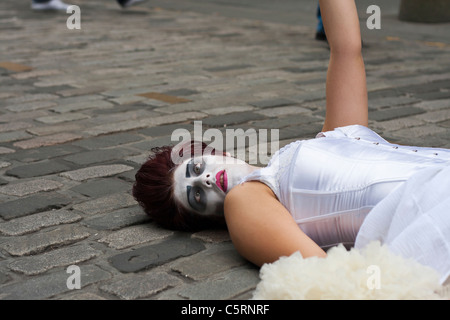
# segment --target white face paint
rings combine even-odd
[[[174,172],[174,196],[184,207],[202,215],[206,215],[223,214],[223,205],[226,194],[235,186],[239,183],[241,179],[257,168],[241,160],[230,157],[215,155],[208,155],[206,156],[195,157],[185,161],[176,168]]]

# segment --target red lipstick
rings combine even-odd
[[[216,184],[222,191],[226,192],[226,191],[228,187],[227,175],[225,170],[220,170],[216,175]]]

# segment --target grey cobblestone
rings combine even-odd
[[[49,193],[33,195],[15,200],[8,201],[0,204],[0,217],[1,217],[7,220],[24,216],[52,209],[61,208],[65,206],[70,203],[72,199],[68,197],[61,194],[54,192]]]
[[[128,171],[135,168],[124,165],[118,164],[116,165],[106,165],[94,166],[80,169],[72,171],[68,171],[60,174],[61,176],[77,181],[83,181],[96,178],[102,177],[106,177],[114,175]],[[0,187],[0,193],[2,190]]]
[[[186,277],[196,280],[207,278],[213,275],[248,263],[237,253],[231,243],[229,243],[225,246],[221,246],[212,250],[206,250],[179,261],[175,264],[173,264],[171,268],[175,271]]]
[[[16,142],[13,145],[22,149],[27,149],[36,148],[44,146],[48,146],[65,143],[83,138],[81,135],[70,133],[61,133],[59,134],[49,135]]]
[[[147,274],[134,276],[132,277],[129,276],[125,278],[117,280],[110,284],[101,286],[100,289],[105,292],[113,294],[123,299],[130,300],[144,298],[157,293],[169,287],[174,287],[183,283],[180,279],[163,272],[148,272]]]
[[[142,210],[135,205],[135,206],[127,208],[118,209],[107,213],[102,215],[97,215],[91,218],[86,219],[83,223],[87,225],[88,227],[99,230],[116,230],[133,225],[144,223],[150,220],[147,216],[142,214]]]
[[[145,225],[141,225],[129,227],[112,233],[107,236],[97,241],[105,243],[110,247],[117,249],[122,249],[142,244],[151,241],[163,239],[170,236],[174,233],[169,230],[159,228],[149,224]]]
[[[198,300],[222,300],[231,299],[236,296],[252,289],[256,286],[259,281],[258,275],[251,269],[239,269],[230,272],[219,277],[213,278],[200,282],[192,284],[181,289],[178,293],[181,296],[189,299]]]
[[[68,275],[65,270],[30,278],[25,281],[4,285],[0,294],[0,299],[15,300],[34,300],[47,299],[70,291],[66,284]],[[111,274],[94,265],[86,265],[81,267],[82,278],[81,281],[82,288],[91,284],[107,280],[111,278]]]
[[[191,255],[205,249],[205,247],[201,241],[184,237],[175,236],[160,243],[146,246],[116,255],[110,258],[111,264],[120,271],[126,273],[144,270],[161,265],[180,257]]]
[[[82,244],[80,245],[71,246],[53,250],[49,252],[38,255],[16,259],[8,266],[11,270],[28,275],[35,275],[43,273],[51,269],[56,267],[74,265],[91,259],[101,254],[101,252],[90,247],[90,246]]]
[[[63,209],[59,210],[54,210],[38,213],[28,216],[19,218],[2,223],[0,223],[0,232],[6,235],[11,236],[15,236],[33,232],[37,231],[43,228],[57,225],[61,224],[72,223],[81,220],[82,216],[72,211]]]
[[[50,161],[44,161],[39,163],[35,163],[26,165],[18,166],[10,169],[5,172],[6,175],[13,176],[19,178],[27,178],[43,176],[61,172],[63,171],[70,170],[70,165],[66,164],[56,161],[48,160]]]
[[[21,256],[35,254],[42,252],[49,248],[60,246],[76,242],[76,241],[87,238],[90,234],[85,228],[76,226],[66,225],[46,232],[36,233],[36,234],[20,236],[6,241],[0,244],[1,248],[13,256]]]
[[[78,193],[92,198],[101,197],[112,193],[116,193],[120,191],[128,190],[130,189],[130,185],[124,181],[118,179],[114,179],[110,178],[111,179],[103,179],[99,180],[95,179],[76,186],[71,188],[70,190]]]
[[[10,0],[0,1],[0,26],[6,30],[0,36],[0,299],[249,299],[259,280],[258,269],[238,255],[226,230],[204,230],[192,233],[163,230],[143,212],[131,195],[135,172],[153,147],[174,143],[170,138],[174,130],[184,128],[193,135],[193,121],[202,121],[203,129],[216,128],[225,135],[227,129],[279,129],[279,147],[295,140],[313,138],[321,129],[325,114],[325,86],[329,52],[327,44],[314,39],[316,2],[304,0],[261,1],[211,0],[200,2],[193,0],[153,0],[125,10],[120,9],[115,1],[102,2],[74,0],[82,9],[82,30],[67,30],[65,13],[32,12],[28,4]],[[448,65],[450,42],[447,24],[409,24],[397,20],[398,0],[374,0],[382,9],[382,29],[374,30],[365,29],[366,1],[358,2],[368,85],[370,127],[394,143],[450,148],[450,69]],[[81,268],[81,290],[69,290],[67,267],[73,263]]]
[[[82,212],[88,215],[93,215],[118,209],[131,206],[135,206],[136,202],[132,196],[126,193],[119,193],[111,194],[109,195],[80,203],[73,206],[74,209]]]
[[[24,182],[15,183],[11,183],[6,186],[0,187],[0,193],[15,196],[21,197],[32,194],[44,191],[50,191],[55,190],[60,188],[64,185],[53,180],[35,179],[37,180],[32,180]],[[1,162],[0,165],[1,168]]]

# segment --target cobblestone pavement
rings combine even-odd
[[[292,23],[292,11],[285,5],[271,15],[290,16],[289,22],[267,18],[270,7],[258,20],[258,1],[246,1],[245,15],[221,14],[221,1],[210,1],[210,11],[180,6],[178,10],[156,6],[151,2],[122,11],[114,1],[72,1],[81,7],[81,30],[70,30],[66,27],[67,13],[31,12],[28,1],[2,0],[0,7],[0,299],[247,299],[258,282],[258,270],[236,253],[226,231],[174,232],[160,228],[143,213],[130,194],[135,172],[148,155],[151,147],[169,143],[173,131],[178,128],[194,129],[193,120],[202,120],[202,129],[279,129],[280,147],[293,140],[313,137],[320,130],[324,117],[326,72],[329,53],[327,45],[314,39],[314,5],[305,0],[298,1],[312,18]],[[449,24],[426,25],[401,22],[391,13],[382,16],[382,30],[367,30],[365,8],[360,8],[369,94],[370,125],[384,137],[396,143],[450,148],[450,43]],[[80,267],[81,290],[71,289],[72,277],[71,264]],[[392,1],[372,1],[382,6]]]

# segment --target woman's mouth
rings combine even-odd
[[[222,191],[226,192],[228,185],[227,175],[225,170],[220,170],[216,175],[216,184]]]

